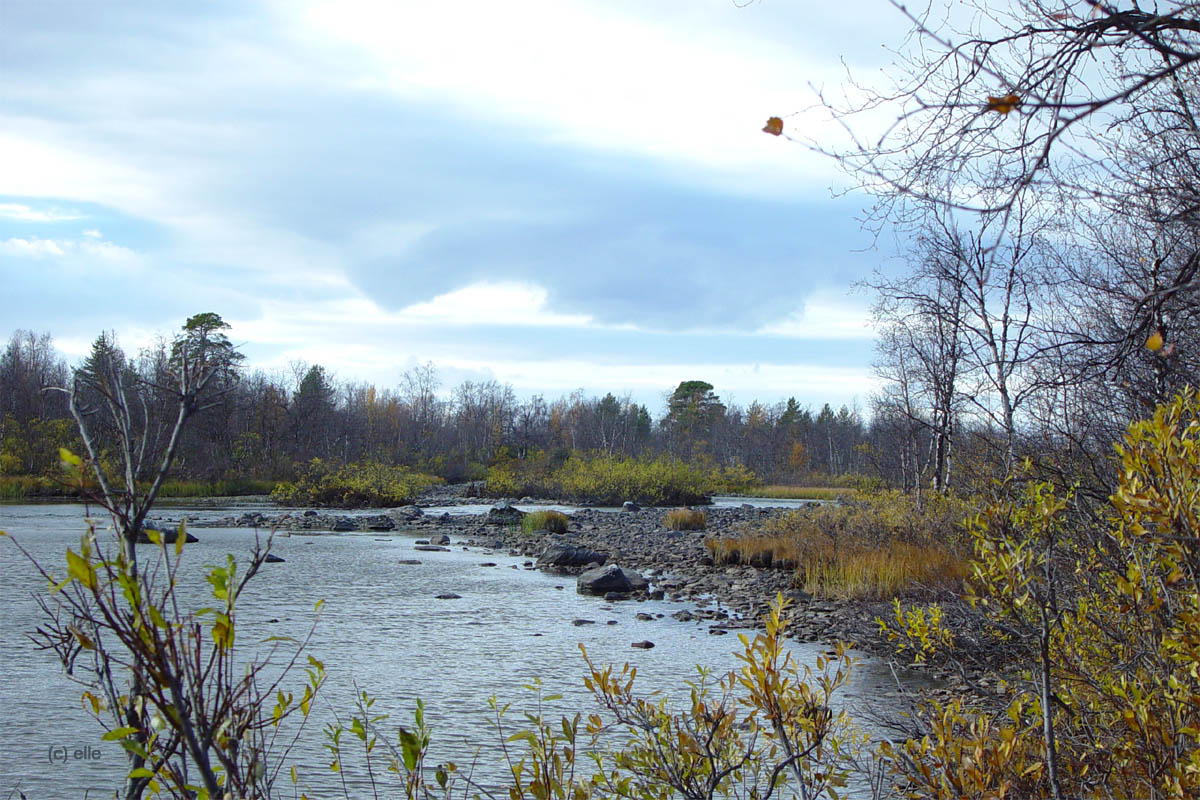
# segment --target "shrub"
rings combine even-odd
[[[677,509],[667,513],[662,520],[663,526],[670,530],[688,531],[705,530],[707,521],[704,511],[684,509]]]
[[[779,485],[768,485],[754,491],[757,496],[776,499],[822,500],[831,501],[854,496],[859,490],[852,487],[823,487]]]
[[[571,453],[563,460],[543,454],[526,460],[505,462],[489,468],[485,490],[493,496],[537,496],[597,504],[618,505],[628,500],[644,505],[691,505],[708,503],[712,494],[745,489],[757,481],[751,472],[740,466],[720,468],[709,462],[685,462],[669,456],[660,456],[653,459]]]
[[[356,463],[333,468],[318,459],[313,459],[295,483],[279,483],[271,493],[271,498],[280,504],[346,507],[388,507],[413,503],[421,490],[442,482],[438,477],[413,472],[404,466],[392,466],[374,462]]]
[[[522,530],[527,533],[543,530],[553,533],[566,533],[569,523],[569,517],[561,512],[550,510],[540,510],[525,515],[522,519],[521,524]]]

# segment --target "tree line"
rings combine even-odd
[[[405,465],[454,481],[482,479],[489,464],[547,453],[576,452],[628,456],[669,454],[685,460],[704,459],[723,466],[742,465],[766,482],[797,482],[817,476],[838,476],[870,470],[879,465],[870,456],[871,427],[854,409],[825,405],[814,413],[794,398],[772,404],[754,402],[745,407],[723,401],[705,380],[684,381],[668,396],[659,417],[627,395],[588,396],[581,390],[551,401],[539,394],[521,400],[511,386],[494,380],[464,381],[445,392],[437,366],[428,363],[405,369],[396,386],[381,388],[367,383],[338,379],[327,366],[294,362],[283,374],[240,368],[241,356],[221,333],[227,368],[208,390],[211,395],[179,437],[174,476],[203,482],[235,478],[276,480],[292,478],[312,459],[344,464],[368,461]],[[58,447],[78,450],[78,435],[65,391],[80,374],[94,374],[98,366],[124,378],[134,398],[130,424],[143,431],[168,430],[176,398],[162,389],[172,384],[172,343],[164,339],[132,356],[123,352],[113,334],[101,334],[82,363],[71,365],[55,350],[51,334],[17,330],[0,355],[0,476],[53,475],[58,468]],[[217,314],[195,316],[215,325],[225,325]],[[167,445],[149,435],[151,450]]]

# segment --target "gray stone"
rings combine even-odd
[[[430,538],[429,543],[435,545],[450,545],[450,538],[446,533],[434,535]]]
[[[639,649],[650,649],[654,647],[654,643],[647,640],[648,641],[635,642],[631,644],[631,647]]]
[[[629,579],[619,566],[613,564],[592,569],[581,574],[577,580],[577,592],[581,594],[605,595],[611,592],[627,593],[633,590]]]
[[[507,502],[493,507],[488,511],[487,518],[487,524],[505,525],[514,523],[519,524],[525,516],[525,512],[518,509]]]
[[[537,560],[536,565],[541,568],[566,568],[583,567],[593,563],[598,566],[603,564],[607,558],[606,554],[562,543],[552,543],[544,550]]]
[[[641,507],[636,503],[632,501],[625,501],[622,505],[622,510],[628,512],[636,512],[641,510]]]

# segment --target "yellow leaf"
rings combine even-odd
[[[1015,108],[1020,105],[1021,99],[1015,94],[1008,94],[1000,97],[989,96],[987,99],[987,110],[996,112],[1002,115],[1007,115]]]
[[[70,449],[59,447],[59,457],[61,462],[65,465],[77,467],[81,466],[82,462],[81,458],[69,450]]]
[[[783,131],[783,119],[772,115],[768,120],[763,130],[765,132],[772,135],[777,136],[781,135]]]
[[[1164,339],[1160,331],[1155,330],[1148,338],[1145,343],[1145,347],[1150,350],[1157,352],[1163,347]]]

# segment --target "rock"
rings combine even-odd
[[[397,563],[401,565],[420,565],[422,562],[418,560],[414,559],[400,559]]]
[[[645,592],[649,587],[649,583],[647,579],[637,572],[627,570],[626,575],[630,582],[632,592]]]
[[[449,552],[449,548],[435,545],[414,545],[414,550],[428,552]]]
[[[178,534],[178,528],[164,526],[161,528],[150,526],[149,529],[159,531],[163,542],[169,544],[175,544]],[[151,542],[144,529],[138,533],[136,541],[141,544],[147,544]],[[185,543],[192,543],[197,542],[200,540],[190,533],[185,533]]]
[[[283,558],[270,553],[268,553],[264,559],[265,563],[283,563],[286,561]]]
[[[629,512],[636,512],[641,510],[641,507],[636,503],[632,501],[625,501],[622,505],[622,511]]]
[[[317,511],[309,509],[302,513],[304,517],[313,517],[317,516]]]
[[[573,626],[580,626],[596,624],[594,620],[586,619],[575,619],[571,621]]]
[[[450,545],[450,537],[445,533],[435,535],[430,538],[429,543],[433,545]]]
[[[422,509],[415,505],[407,505],[388,510],[387,514],[393,518],[398,518],[407,521],[412,521],[425,515]]]
[[[608,555],[585,548],[562,543],[554,543],[545,548],[537,560],[536,565],[540,568],[553,568],[557,569],[583,567],[593,563],[597,566],[603,565]]]
[[[626,593],[632,591],[630,580],[618,565],[599,566],[580,575],[577,581],[577,592],[581,594],[605,595],[611,592]]]
[[[478,565],[481,567],[495,567],[498,565],[494,562],[483,562]]]
[[[638,621],[653,621],[655,617],[651,614],[643,612],[638,612],[635,617]]]
[[[357,525],[353,519],[349,517],[336,517],[330,528],[331,531],[338,532],[342,532],[353,531],[357,529]]]
[[[492,507],[488,512],[486,522],[488,524],[497,525],[520,524],[526,513],[518,509],[506,502],[500,505]]]
[[[381,514],[379,515],[373,515],[363,518],[363,523],[368,530],[375,531],[390,531],[395,529],[395,521],[391,517]]]
[[[650,649],[655,646],[653,642],[647,640],[645,641],[631,643],[631,647],[639,649]]]
[[[604,593],[604,600],[608,602],[618,602],[630,599],[630,593],[614,591]]]
[[[445,593],[437,595],[435,599],[444,600],[448,600],[461,599],[461,595],[453,593]]]
[[[694,620],[695,616],[688,610],[681,610],[671,614],[670,616],[678,621],[684,622]]]

